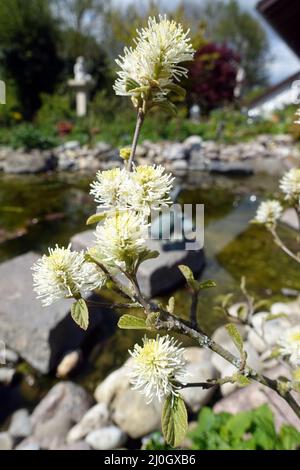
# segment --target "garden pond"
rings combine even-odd
[[[209,333],[227,320],[217,307],[221,302],[221,296],[231,292],[237,301],[242,299],[239,287],[242,275],[246,277],[248,289],[258,298],[272,302],[283,298],[282,289],[300,290],[300,275],[297,264],[280,252],[264,229],[249,223],[253,219],[259,199],[274,195],[277,189],[277,179],[267,175],[259,175],[243,177],[229,177],[195,172],[177,181],[182,187],[179,197],[179,203],[205,204],[205,244],[206,266],[200,277],[204,279],[215,279],[217,287],[204,291],[199,302],[198,319],[202,328]],[[86,229],[85,221],[95,210],[94,203],[88,193],[93,176],[63,173],[29,176],[0,175],[0,262],[32,250],[42,253],[55,244],[68,244],[71,236]],[[112,370],[122,365],[128,356],[128,350],[142,335],[136,332],[116,329],[118,312],[112,312],[104,331],[98,332],[83,345],[84,361],[70,378],[93,392],[96,386]],[[33,407],[56,381],[55,375],[41,376],[22,361],[18,366],[18,377],[12,387],[0,389],[0,420],[4,420],[13,410],[22,406]],[[186,318],[190,301],[188,289],[183,285],[173,293],[161,298],[161,302],[167,302],[171,294],[175,297],[176,311]],[[296,242],[295,231],[281,226],[282,236],[293,246]],[[103,295],[107,300],[114,300],[107,290]]]

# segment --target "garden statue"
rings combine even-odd
[[[74,77],[75,81],[80,82],[85,81],[89,81],[91,80],[91,76],[88,74],[86,72],[85,62],[84,57],[80,56],[81,57],[78,57],[74,66]]]
[[[84,57],[80,56],[82,57],[78,57],[74,66],[74,79],[69,80],[68,84],[71,88],[75,90],[76,94],[76,112],[78,117],[82,117],[86,116],[87,112],[88,95],[90,90],[93,85],[93,80],[91,75],[87,74],[86,70]]]

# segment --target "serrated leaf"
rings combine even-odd
[[[235,325],[230,323],[226,325],[226,329],[236,347],[242,356],[244,353],[244,346],[242,337]]]
[[[125,88],[127,92],[132,91],[132,90],[137,88],[140,87],[140,84],[132,78],[129,77],[126,79]]]
[[[121,329],[138,329],[136,330],[145,329],[149,329],[149,328],[146,324],[146,320],[143,318],[133,316],[133,315],[126,314],[122,316],[121,316],[118,322],[118,327]]]
[[[87,219],[86,224],[86,225],[90,225],[95,224],[100,222],[105,218],[106,218],[109,213],[110,212],[107,211],[103,212],[94,214]]]
[[[85,330],[87,330],[89,323],[89,314],[87,305],[84,299],[79,299],[72,305],[71,310],[71,315],[76,324],[81,328]]]
[[[166,399],[164,403],[162,414],[162,429],[164,437],[167,443],[173,447],[178,447],[183,440],[186,435],[188,428],[188,421],[187,412],[185,404],[183,400],[180,396],[175,397],[170,395]]]

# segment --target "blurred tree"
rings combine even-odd
[[[136,30],[147,25],[149,16],[157,16],[164,13],[163,7],[153,0],[149,0],[142,9],[138,4],[130,4],[125,8],[119,9],[112,7],[106,11],[105,18],[105,39],[106,49],[110,51],[112,57],[118,56],[125,46],[134,46],[133,40],[136,35]],[[189,10],[186,3],[182,1],[177,7],[168,12],[168,17],[182,24],[185,30],[191,29],[191,37],[193,44],[196,49],[202,45],[204,40],[204,24],[199,15],[188,14]]]
[[[76,31],[82,34],[93,33],[97,36],[97,30],[100,31],[100,26],[104,13],[110,8],[110,0],[50,0],[54,12],[57,17],[62,19],[67,26]]]
[[[237,83],[237,72],[240,65],[240,58],[233,50],[226,46],[222,46],[212,43],[210,43],[203,46],[196,52],[194,61],[189,66],[190,73],[187,85],[188,89],[188,100],[190,104],[195,103],[199,104],[202,111],[206,113],[217,107],[231,103],[234,99],[234,93]]]
[[[268,76],[266,67],[269,57],[269,47],[267,37],[263,28],[255,17],[248,12],[242,9],[236,0],[229,0],[229,2],[225,2],[218,0],[207,0],[203,12],[203,16],[206,22],[206,26],[208,37],[215,42],[225,43],[230,47],[237,51],[241,58],[241,63],[246,75],[246,79],[244,85],[246,89],[250,89],[254,86],[263,86],[267,84],[268,80]]]
[[[0,0],[0,53],[4,76],[14,80],[17,96],[20,102],[22,114],[26,119],[31,119],[40,104],[40,94],[44,92],[48,93],[52,92],[57,82],[62,65],[58,55],[57,47],[59,34],[57,27],[49,8],[48,0],[8,0]]]

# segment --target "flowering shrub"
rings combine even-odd
[[[172,101],[173,95],[184,96],[184,91],[177,82],[188,73],[181,63],[192,59],[193,51],[188,35],[181,26],[165,17],[157,19],[149,19],[148,27],[139,32],[134,48],[127,49],[117,62],[121,69],[114,87],[116,93],[130,97],[137,114],[137,123],[131,147],[122,149],[119,154],[124,160],[124,168],[99,172],[91,186],[91,191],[99,210],[87,220],[87,224],[97,224],[94,245],[86,252],[76,253],[70,247],[49,249],[49,254],[44,256],[33,266],[34,288],[45,306],[62,298],[74,298],[71,314],[75,322],[85,330],[89,324],[88,300],[83,297],[90,291],[106,286],[118,292],[124,300],[123,307],[141,307],[146,315],[142,318],[127,314],[121,316],[118,325],[121,329],[138,329],[157,333],[155,339],[149,339],[145,336],[142,345],[135,345],[130,353],[134,363],[131,373],[133,387],[141,391],[149,402],[155,397],[163,401],[162,428],[167,443],[174,447],[179,445],[187,432],[187,411],[179,390],[188,387],[208,388],[229,382],[244,386],[255,380],[273,389],[285,399],[300,417],[300,409],[290,392],[297,389],[297,382],[283,379],[272,380],[249,367],[242,339],[234,323],[227,324],[227,330],[236,348],[238,354],[234,355],[217,344],[198,327],[196,316],[199,295],[203,289],[214,287],[214,281],[197,282],[188,266],[179,266],[192,294],[190,321],[183,321],[176,309],[174,298],[170,298],[167,307],[147,300],[142,294],[137,278],[138,267],[147,259],[157,257],[159,253],[149,250],[146,241],[151,222],[150,213],[169,204],[173,178],[160,166],[135,166],[134,160],[140,130],[149,109],[157,107],[174,112],[176,108]],[[180,333],[193,339],[199,346],[211,349],[236,367],[237,371],[231,376],[220,379],[209,379],[205,382],[188,382],[183,351],[179,343],[172,338],[171,333]],[[272,232],[281,213],[281,205],[274,200],[265,204],[258,213],[257,222],[265,223]],[[295,347],[299,335],[294,331],[278,345],[283,357],[288,356],[295,365],[300,351]],[[250,307],[248,313],[237,319],[250,325],[253,312]],[[293,176],[293,195],[299,189]],[[285,183],[289,193],[291,185]],[[161,331],[169,334],[160,336]]]

